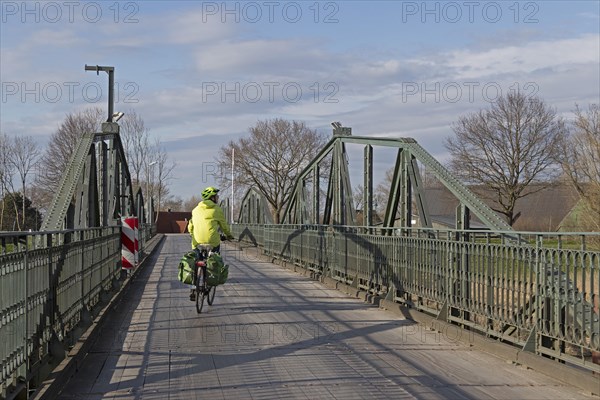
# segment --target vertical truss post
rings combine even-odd
[[[254,214],[253,211],[254,204],[253,201],[253,197],[249,198],[247,202],[245,203],[243,208],[246,210],[245,215],[246,215],[245,222],[248,223],[253,223]]]
[[[306,206],[306,180],[302,178],[301,183],[301,192],[299,204],[298,203],[297,209],[298,223],[303,224],[307,223],[308,221]]]
[[[470,230],[470,210],[465,204],[460,204],[456,210],[456,230]]]
[[[133,195],[133,189],[131,184],[131,180],[129,178],[129,174],[128,167],[126,163],[126,160],[122,154],[121,161],[121,170],[122,174],[121,181],[122,182],[125,194],[126,194],[124,198],[126,202],[126,208],[129,216],[136,216],[135,202]]]
[[[94,227],[99,226],[100,222],[99,209],[98,184],[97,175],[97,160],[95,150],[95,146],[90,153],[89,185],[87,192],[88,200],[86,201],[88,214],[87,217],[87,227]]]
[[[119,187],[119,195],[118,199],[121,215],[134,216],[136,212],[135,208],[133,195],[129,172],[124,155],[121,151],[117,151],[116,154],[117,170],[116,179],[116,183]]]
[[[459,288],[455,289],[459,294],[462,316],[463,319],[467,321],[470,319],[470,314],[467,310],[471,296],[470,284],[469,257],[469,246],[470,236],[467,231],[470,226],[470,211],[468,207],[461,203],[457,208],[457,229],[463,230],[462,231],[457,239],[460,243],[460,259],[458,260],[459,272]],[[456,311],[453,310],[452,314],[458,316]]]
[[[340,185],[342,201],[340,203],[342,207],[342,221],[343,225],[355,225],[355,211],[353,203],[353,198],[348,165],[349,164],[345,147],[345,145],[342,141],[340,148]]]
[[[317,162],[313,169],[313,213],[312,224],[319,224],[320,222],[320,180],[320,168]]]
[[[120,198],[121,195],[119,182],[118,163],[114,140],[112,138],[109,142],[109,163],[108,167],[109,175],[109,193],[108,193],[110,204],[111,220],[109,225],[119,225],[119,219],[121,215]]]
[[[100,157],[99,174],[99,189],[100,218],[100,222],[101,226],[108,226],[109,216],[109,201],[108,192],[109,190],[107,165],[108,167],[107,147],[106,143],[102,141],[99,146]]]
[[[258,198],[254,197],[251,202],[252,204],[251,212],[252,218],[252,223],[257,223],[260,221],[259,218],[259,205],[260,203]]]
[[[373,224],[372,218],[373,212],[373,147],[370,145],[366,145],[364,149],[364,185],[363,196],[363,226],[372,226]]]

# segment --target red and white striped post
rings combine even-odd
[[[126,270],[130,270],[134,269],[138,262],[138,251],[139,247],[138,240],[138,217],[122,217],[122,230],[121,234],[122,250],[122,269]]]

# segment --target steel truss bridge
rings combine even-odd
[[[273,224],[265,197],[252,188],[244,197],[235,231],[238,239],[259,246],[267,255],[308,268],[320,279],[329,278],[434,316],[438,319],[514,345],[518,349],[581,366],[599,373],[600,365],[591,363],[591,353],[600,351],[600,233],[550,233],[516,232],[501,218],[411,138],[395,139],[351,136],[351,129],[336,124],[332,139],[298,177],[291,200],[286,209],[282,225]],[[419,165],[431,172],[458,200],[455,229],[433,229]],[[373,146],[398,149],[383,223],[373,227]],[[346,148],[348,144],[364,145],[362,210],[363,225],[357,226]],[[484,223],[487,230],[470,230],[471,213]],[[415,209],[421,223],[419,227],[411,226]],[[323,174],[327,177],[325,186],[321,186]]]
[[[513,345],[517,351],[549,358],[599,374],[600,365],[592,363],[591,355],[600,351],[600,324],[597,311],[600,298],[600,233],[544,233],[516,232],[420,146],[415,140],[351,136],[351,129],[336,125],[332,139],[299,176],[282,224],[273,224],[266,198],[252,188],[244,197],[234,232],[239,241],[255,244],[268,256],[309,269],[318,279],[331,279],[389,301],[433,316],[437,319]],[[109,116],[100,133],[85,134],[78,143],[40,232],[1,232],[0,277],[0,397],[9,398],[31,394],[58,363],[125,279],[121,270],[121,216],[135,215],[140,218],[140,238],[142,255],[147,242],[158,238],[145,215],[152,215],[152,206],[145,204],[141,190],[134,195],[117,123]],[[420,172],[424,166],[459,200],[455,229],[434,229]],[[373,225],[373,147],[395,148],[397,154],[383,223]],[[348,144],[364,146],[362,225],[358,225],[353,201],[347,149]],[[470,230],[471,213],[487,226],[488,230]],[[419,215],[419,227],[412,227],[412,215]]]

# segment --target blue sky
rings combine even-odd
[[[304,121],[311,127],[329,133],[332,120],[353,128],[354,135],[400,137],[413,137],[442,162],[447,157],[442,140],[452,134],[451,125],[459,116],[489,107],[498,94],[517,89],[540,97],[568,119],[576,104],[600,103],[600,1],[272,1],[242,2],[160,1],[44,1],[2,1],[0,11],[0,131],[10,135],[32,135],[44,144],[67,114],[89,106],[106,107],[107,76],[84,71],[84,64],[115,66],[118,91],[116,110],[135,110],[144,119],[151,135],[158,137],[177,165],[171,185],[172,193],[186,199],[214,181],[200,171],[203,163],[212,163],[220,147],[243,136],[257,120],[279,117]]]

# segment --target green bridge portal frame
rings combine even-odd
[[[131,178],[119,133],[118,119],[123,113],[113,114],[113,97],[114,67],[89,66],[86,70],[107,72],[109,76],[109,103],[107,120],[102,125],[101,132],[86,132],[79,138],[39,232],[0,232],[0,344],[0,399],[27,398],[48,375],[51,367],[65,357],[66,349],[74,344],[100,310],[100,305],[105,303],[113,296],[125,277],[121,268],[122,252],[121,217],[139,216],[139,253],[141,258],[147,242],[156,231],[146,217],[153,214],[152,201],[147,211],[141,189],[133,195]]]
[[[461,202],[458,210],[457,229],[469,229],[469,213],[473,212],[490,230],[511,231],[512,229],[508,224],[448,171],[413,139],[409,138],[394,139],[390,138],[356,137],[349,134],[350,129],[336,126],[332,139],[298,177],[292,197],[284,215],[284,223],[302,224],[347,225],[356,225],[355,212],[352,202],[352,193],[346,148],[349,143],[364,145],[364,157],[363,226],[373,226],[373,146],[384,146],[398,149],[394,167],[390,193],[383,222],[383,228],[399,227],[410,228],[413,212],[413,193],[422,227],[431,227],[431,221],[418,164],[422,164],[438,178],[456,197]],[[320,214],[321,204],[319,182],[322,161],[331,154],[332,158],[322,220]],[[400,206],[400,217],[397,223],[395,216]],[[308,198],[307,193],[310,183],[312,196]]]
[[[40,230],[47,231],[69,229],[76,229],[118,225],[121,216],[139,216],[144,219],[144,197],[139,189],[134,200],[131,180],[119,134],[119,124],[112,122],[106,122],[102,124],[103,131],[99,133],[85,133],[77,144],[68,167],[63,176],[47,215]]]

